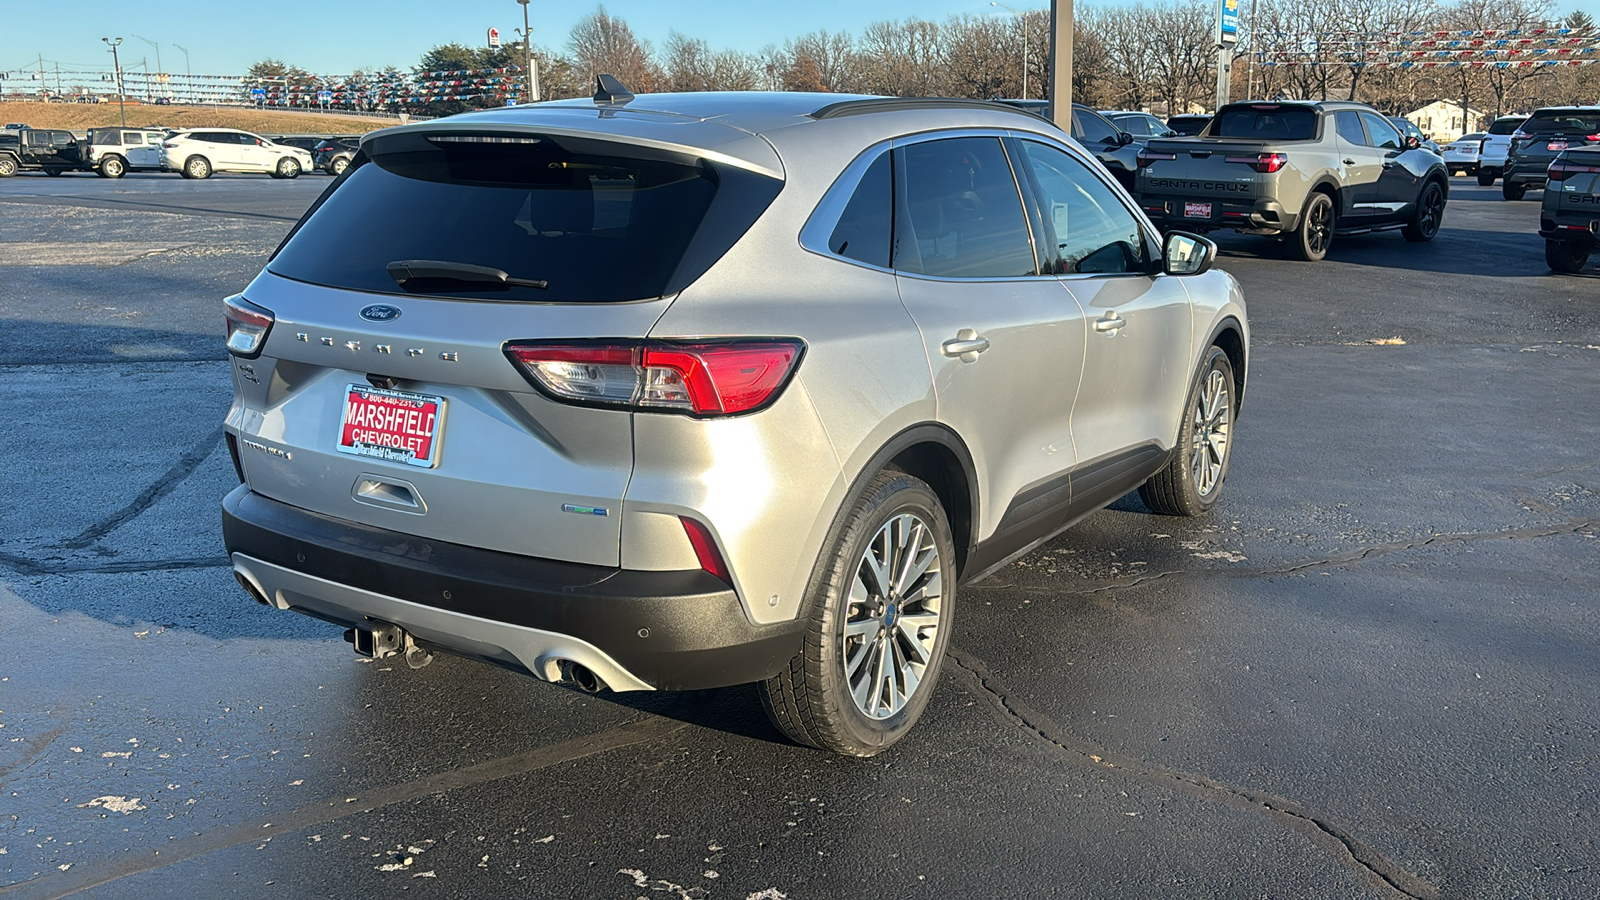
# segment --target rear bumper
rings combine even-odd
[[[1161,231],[1176,230],[1202,231],[1216,229],[1272,230],[1291,231],[1297,226],[1298,216],[1287,212],[1278,200],[1271,198],[1238,198],[1188,197],[1168,195],[1140,194],[1139,204],[1151,220]],[[1190,203],[1211,204],[1210,216],[1186,216]]]
[[[314,514],[264,497],[241,485],[223,500],[223,537],[235,571],[277,608],[297,611],[348,627],[370,627],[373,621],[400,626],[425,646],[524,670],[547,681],[558,681],[561,661],[580,662],[616,690],[713,688],[762,680],[781,670],[801,647],[804,621],[761,627],[750,623],[731,587],[703,571],[635,571],[546,560],[440,542]]]
[[[1590,244],[1594,243],[1596,235],[1600,233],[1600,208],[1595,211],[1579,213],[1558,210],[1553,216],[1548,212],[1542,210],[1539,234],[1548,240],[1567,241],[1579,241]]]
[[[1547,172],[1550,160],[1538,160],[1528,163],[1514,163],[1508,166],[1504,172],[1503,177],[1505,183],[1513,185],[1521,185],[1529,187],[1543,187],[1547,180]]]

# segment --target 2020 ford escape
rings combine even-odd
[[[224,537],[237,578],[258,601],[344,625],[360,651],[425,663],[435,649],[523,669],[545,681],[616,690],[693,689],[755,682],[775,725],[796,741],[852,755],[873,755],[904,735],[927,704],[958,614],[958,588],[1137,487],[1154,511],[1197,516],[1218,502],[1245,383],[1248,325],[1238,283],[1211,267],[1216,247],[1197,235],[1159,235],[1095,159],[1043,119],[998,104],[784,93],[630,95],[605,77],[596,98],[478,112],[376,132],[226,312],[235,391],[225,428],[243,484],[224,499]]]

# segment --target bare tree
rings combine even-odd
[[[860,77],[859,67],[851,36],[847,33],[830,34],[826,31],[817,31],[787,42],[785,48],[791,70],[804,58],[810,61],[810,66],[815,68],[816,80],[823,90],[831,92],[847,92],[856,90]]]
[[[589,80],[601,73],[612,73],[634,92],[654,91],[665,76],[652,58],[648,43],[639,41],[623,19],[610,16],[602,5],[596,12],[578,22],[573,28],[569,38],[575,68],[581,71],[587,70]]]
[[[880,21],[868,26],[857,48],[857,57],[861,80],[859,87],[862,91],[898,96],[933,96],[948,92],[944,89],[946,61],[943,43],[944,30],[935,23],[909,18],[903,23]]]

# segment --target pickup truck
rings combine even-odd
[[[41,170],[53,176],[69,171],[89,170],[84,142],[66,130],[22,128],[0,131],[0,177],[9,177],[26,170]]]
[[[1198,136],[1150,140],[1139,156],[1135,196],[1155,225],[1162,230],[1206,231],[1220,229],[1278,237],[1295,257],[1313,262],[1325,257],[1334,236],[1400,228],[1407,241],[1430,242],[1439,231],[1448,197],[1448,174],[1440,156],[1403,137],[1383,115],[1366,104],[1340,101],[1252,101],[1225,105]]]
[[[1540,234],[1546,241],[1546,261],[1552,271],[1562,273],[1575,273],[1583,269],[1596,244],[1596,236],[1600,231],[1600,147],[1565,149],[1548,167],[1548,182],[1541,207]]]

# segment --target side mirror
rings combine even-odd
[[[1118,146],[1125,146],[1134,142],[1134,138],[1130,133],[1123,131],[1119,131],[1117,135],[1117,142]]]
[[[1410,149],[1418,149],[1421,145],[1420,139],[1415,136],[1406,137],[1406,146]]]
[[[1218,250],[1217,245],[1208,239],[1196,234],[1178,231],[1172,231],[1165,236],[1163,248],[1163,271],[1169,275],[1183,276],[1203,274],[1213,266]]]

